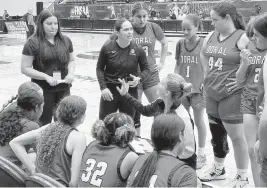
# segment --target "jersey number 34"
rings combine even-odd
[[[86,162],[87,165],[86,172],[82,174],[81,179],[83,182],[87,182],[90,181],[90,184],[95,186],[100,187],[102,182],[101,175],[102,177],[105,173],[108,166],[109,165],[105,162],[102,162],[102,161],[96,164],[96,160],[94,159],[89,158]],[[92,174],[92,171],[96,165],[97,169],[98,170],[94,170]]]
[[[210,57],[208,62],[210,69],[210,70],[214,68],[212,67],[216,67],[218,70],[222,70],[223,66],[223,59],[222,58],[218,58],[215,63],[214,61],[214,57]]]

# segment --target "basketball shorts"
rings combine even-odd
[[[150,78],[145,81],[146,82],[141,83],[138,85],[138,89],[145,90],[150,88],[156,85],[158,85],[159,81],[160,83],[159,72],[157,71],[155,72],[151,72],[151,74]]]
[[[194,93],[190,94],[191,95],[185,97],[182,102],[183,106],[187,109],[191,106],[194,110],[201,110],[205,108],[206,106],[206,99],[203,93]]]
[[[257,112],[256,105],[256,98],[252,97],[246,97],[243,95],[241,95],[241,112],[244,114],[249,114],[256,115],[256,110]]]
[[[206,98],[206,110],[207,114],[209,114],[214,117],[222,120],[223,122],[233,124],[238,124],[243,122],[243,114],[240,107],[241,105],[241,96],[242,90],[238,90],[230,95],[218,101],[214,100],[212,97],[208,96]]]

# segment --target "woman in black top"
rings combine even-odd
[[[73,53],[73,48],[71,40],[68,37],[61,34],[58,20],[53,13],[48,10],[43,10],[40,14],[37,21],[37,29],[35,33],[28,39],[24,46],[22,54],[21,65],[21,72],[32,79],[32,81],[38,84],[43,90],[44,100],[44,104],[43,113],[39,121],[44,125],[50,123],[52,119],[53,114],[53,110],[57,105],[61,99],[65,96],[70,94],[70,89],[73,78],[74,71],[75,65]]]
[[[125,101],[143,115],[146,116],[151,117],[166,113],[171,113],[176,114],[176,110],[181,104],[183,97],[191,93],[192,84],[186,82],[183,77],[174,73],[170,73],[165,78],[161,79],[161,81],[158,85],[157,95],[161,97],[149,104],[145,106],[133,97],[127,92],[129,87],[127,83],[123,80],[120,80],[121,84],[122,84],[121,88],[117,87],[118,92],[119,92]],[[193,121],[190,116],[191,123],[186,123],[185,132],[185,150],[182,155],[179,155],[179,158],[185,162],[190,166],[196,170],[196,164],[195,143],[193,129],[192,125]],[[185,109],[188,110],[190,109]]]
[[[127,114],[132,117],[133,117],[135,110],[128,104],[122,99],[115,87],[120,85],[119,79],[124,79],[128,82],[130,86],[129,93],[135,98],[137,98],[137,90],[136,86],[141,82],[145,81],[150,76],[150,72],[147,61],[145,52],[142,47],[132,42],[133,34],[133,29],[131,23],[125,19],[123,19],[116,21],[115,28],[118,39],[110,41],[104,44],[100,52],[99,58],[97,64],[96,72],[101,91],[101,95],[99,115],[99,119],[103,120],[105,116],[118,110]],[[140,66],[141,72],[140,76],[136,76],[137,72],[138,65]]]

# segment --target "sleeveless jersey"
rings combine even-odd
[[[257,104],[257,113],[260,113],[258,112],[263,111],[259,109],[259,106],[264,107],[264,99],[265,95],[264,97],[265,91],[264,87],[263,72],[263,66],[265,66],[263,63],[262,68],[259,75],[258,88]],[[265,58],[266,60],[266,57]]]
[[[156,165],[156,169],[150,180],[150,183],[149,187],[180,187],[177,185],[170,185],[170,180],[169,182],[170,176],[171,180],[176,177],[171,177],[177,170],[184,165],[186,164],[173,156],[167,154],[161,153],[160,152],[158,161]],[[136,176],[141,168],[144,164],[145,160],[149,157],[149,153],[140,156],[137,160],[128,179],[127,187],[131,186]],[[182,173],[181,171],[180,177],[182,177]]]
[[[184,39],[178,42],[179,48],[179,52],[175,52],[180,54],[178,58],[177,56],[178,60],[180,69],[179,74],[185,78],[185,80],[193,85],[193,89],[192,92],[195,93],[201,93],[200,89],[201,85],[203,82],[204,78],[204,74],[202,66],[200,62],[200,52],[203,45],[203,38],[200,38],[196,45],[192,50],[187,48],[186,44],[186,40]]]
[[[149,66],[150,70],[153,70],[155,67],[156,61],[154,52],[155,48],[155,44],[157,40],[153,30],[153,27],[151,22],[147,22],[145,30],[142,34],[140,34],[134,30],[133,35],[133,41],[137,44],[138,44],[143,47],[143,48],[146,53],[147,59]]]
[[[121,148],[117,146],[113,145],[105,146],[101,145],[99,141],[93,141],[87,148],[83,155],[81,167],[79,176],[78,187],[126,187],[127,179],[123,179],[120,174],[120,167],[122,162],[126,155],[130,152],[130,148]]]
[[[266,53],[266,51],[260,52],[256,49],[255,45],[251,42],[250,41],[248,48],[251,52],[252,53],[249,58],[250,59],[250,63],[247,74],[246,85],[244,89],[243,94],[245,97],[249,97],[256,98],[258,93],[258,88],[259,74],[261,70],[262,65],[264,61]]]
[[[68,137],[71,132],[75,130],[73,127],[70,127],[66,126],[65,130],[62,135],[62,140],[55,152],[51,162],[49,166],[45,165],[40,165],[38,161],[38,154],[37,152],[36,169],[37,172],[45,174],[49,176],[63,184],[67,186],[69,186],[69,182],[71,178],[71,159],[72,157],[67,153],[66,149],[66,145]]]
[[[206,92],[208,96],[213,98],[213,99],[218,101],[227,96],[240,89],[240,88],[231,91],[224,85],[228,84],[227,78],[236,78],[236,73],[239,67],[240,63],[240,49],[238,49],[237,44],[238,41],[245,31],[242,30],[237,30],[225,39],[219,42],[219,33],[215,31],[214,32],[203,49],[204,53],[208,60],[209,70],[207,75],[204,81],[204,87]]]

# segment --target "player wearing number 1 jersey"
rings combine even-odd
[[[240,110],[242,88],[238,87],[236,84],[236,73],[240,64],[240,51],[246,48],[249,40],[244,33],[245,26],[241,15],[233,4],[226,2],[218,2],[212,9],[210,14],[215,31],[208,35],[204,42],[201,56],[203,61],[209,69],[206,75],[204,82],[204,87],[206,94],[206,110],[208,114],[210,128],[212,135],[212,142],[214,153],[214,164],[210,172],[199,178],[203,181],[209,181],[219,179],[225,179],[226,175],[224,165],[224,160],[228,151],[227,136],[227,132],[232,141],[237,169],[237,175],[229,186],[236,187],[243,187],[248,184],[247,174],[249,157],[243,127],[243,115]]]
[[[237,76],[237,84],[246,84],[242,94],[241,107],[243,114],[243,118],[245,134],[251,163],[251,168],[253,176],[255,186],[258,187],[260,186],[260,165],[256,161],[254,153],[254,146],[256,142],[257,138],[258,126],[258,118],[256,114],[256,101],[258,93],[258,86],[259,74],[261,70],[262,65],[264,61],[267,48],[266,41],[267,43],[267,38],[261,34],[261,29],[266,30],[267,24],[259,23],[260,19],[252,19],[247,25],[246,33],[248,37],[251,41],[246,49],[241,51],[241,64],[236,76]]]
[[[95,123],[92,129],[92,136],[97,139],[88,145],[85,151],[82,159],[79,178],[78,185],[80,187],[125,187],[127,182],[128,177],[137,158],[137,154],[131,151],[128,146],[128,143],[132,141],[135,135],[135,131],[133,121],[130,116],[122,113],[111,113],[105,117],[104,121],[100,120]]]
[[[196,124],[198,131],[198,136],[199,144],[197,156],[197,169],[199,169],[206,165],[206,157],[204,152],[205,148],[206,136],[206,128],[204,119],[205,111],[205,98],[203,92],[202,86],[204,78],[204,74],[201,62],[200,61],[200,53],[203,43],[203,38],[201,38],[197,35],[197,31],[199,27],[200,21],[199,16],[192,14],[188,14],[183,20],[182,24],[182,28],[184,33],[185,38],[178,41],[176,47],[176,61],[175,72],[183,76],[186,81],[192,84],[193,88],[192,93],[184,98],[183,103],[186,109],[190,109],[190,105],[193,108],[195,124]]]

